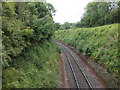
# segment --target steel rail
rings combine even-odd
[[[67,56],[64,50],[63,50],[65,57],[66,57],[69,64],[72,71],[72,73],[74,77],[77,88],[80,88],[79,85],[75,72],[72,65],[70,60]]]
[[[61,44],[70,55],[73,59],[77,65],[78,67],[85,79],[90,88],[92,89],[92,86],[87,77],[78,63],[77,61],[76,63],[76,61],[72,54],[67,50],[65,46]]]

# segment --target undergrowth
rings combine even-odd
[[[120,80],[118,72],[119,68],[118,57],[119,59],[118,54],[118,25],[120,25],[120,24],[110,24],[112,25],[107,25],[99,27],[89,28],[79,28],[75,30],[59,30],[55,32],[55,36],[54,37],[58,39],[68,43],[69,44],[73,46],[80,51],[84,53],[84,55],[87,55],[92,57],[97,63],[101,64],[107,69],[106,73],[109,73],[113,75],[113,77],[118,78]]]
[[[28,49],[25,54],[14,59],[14,63],[13,61],[12,66],[8,67],[7,68],[3,70],[3,88],[53,88],[57,87],[59,78],[58,69],[58,62],[59,56],[57,47],[52,43],[47,41],[42,44],[38,45],[35,45]]]

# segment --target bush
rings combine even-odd
[[[30,49],[28,51],[24,56],[20,56],[14,59],[11,67],[4,70],[3,71],[3,88],[53,88],[57,87],[59,78],[58,67],[58,63],[59,55],[57,51],[57,47],[53,44],[49,42],[46,42],[41,45],[38,45],[34,46]]]

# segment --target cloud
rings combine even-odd
[[[89,2],[94,1],[92,0],[46,0],[46,2],[51,3],[57,11],[55,16],[53,17],[55,22],[63,23],[66,22],[76,22],[80,21],[80,18],[84,12],[84,9]]]

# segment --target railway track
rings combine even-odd
[[[84,88],[82,87],[87,88],[88,88],[92,89],[92,85],[90,83],[88,79],[82,70],[82,69],[76,61],[74,57],[72,55],[66,48],[65,46],[61,44],[62,50],[63,51],[65,56],[66,56],[67,60],[69,63],[70,67],[72,71],[72,73],[74,77],[76,83],[74,84],[76,84],[76,88]],[[71,56],[71,59],[68,58],[68,56]],[[82,77],[80,79],[79,75]],[[75,70],[75,69],[79,69],[79,70]],[[79,72],[80,74],[78,75]],[[82,74],[82,76],[80,75],[81,74]],[[79,71],[77,72],[75,71]],[[68,54],[70,55],[67,55]],[[84,83],[84,84],[83,85],[83,83]]]
[[[82,69],[78,63],[77,63],[75,59],[72,55],[73,54],[69,53],[69,52],[63,45],[64,48],[67,52],[72,58],[72,59],[75,63],[75,65],[78,69],[79,68],[80,73],[82,74],[84,78],[82,79],[86,79],[83,81],[86,81],[86,85],[88,85],[87,89],[88,88],[91,88],[92,90],[92,86],[88,79],[84,73]],[[77,74],[78,72],[75,73],[74,69],[76,69],[71,66],[73,65],[71,60],[68,58],[66,53],[64,53],[70,65],[74,75],[76,83],[77,88],[80,88],[82,86],[78,83],[81,82],[81,79],[79,78],[77,78]],[[63,49],[63,51],[64,51],[64,50]],[[80,79],[80,80],[79,81],[79,79]],[[82,82],[82,83],[83,83],[84,82]]]
[[[89,74],[91,73],[86,70],[86,72],[84,66],[78,59],[80,58],[76,58],[76,57],[70,49],[61,43],[60,42],[56,42],[61,49],[62,53],[63,55],[64,53],[65,64],[68,76],[68,80],[67,81],[69,82],[69,86],[72,88],[87,88],[91,90],[93,90],[93,88],[101,88],[100,84],[98,83],[95,77],[92,76],[94,75]]]

